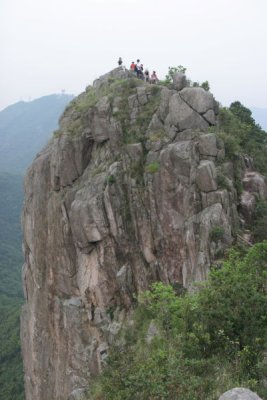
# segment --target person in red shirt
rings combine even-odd
[[[131,66],[130,64],[130,69],[131,71],[135,71],[136,64],[132,61]]]

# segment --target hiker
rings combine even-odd
[[[154,84],[158,82],[159,80],[156,74],[156,71],[153,71],[153,72],[150,79],[152,84]]]
[[[118,64],[120,66],[121,66],[123,62],[121,57],[119,57]]]
[[[132,71],[135,71],[136,64],[134,62],[133,60],[130,66],[130,70]]]
[[[140,61],[141,60],[137,59],[136,67],[135,70],[137,75],[137,79],[138,78],[142,79],[143,78],[142,65],[141,66]]]
[[[146,68],[144,74],[145,82],[147,82],[147,84],[150,80],[149,74],[149,70],[147,69]]]

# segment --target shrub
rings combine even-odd
[[[122,339],[111,349],[107,366],[92,391],[91,398],[101,400],[144,400],[151,399],[213,400],[230,387],[243,385],[257,391],[265,399],[267,392],[261,382],[265,367],[262,362],[267,330],[266,317],[267,313],[266,280],[267,242],[254,246],[244,258],[233,250],[221,269],[212,271],[207,281],[200,285],[200,291],[177,296],[172,287],[161,283],[153,284],[151,290],[142,294],[139,298],[139,305],[135,312],[131,326],[125,328]],[[152,322],[157,328],[157,333],[148,344],[147,337],[148,327]]]
[[[168,69],[168,73],[165,77],[165,83],[171,83],[176,72],[179,72],[185,74],[187,69],[181,65],[180,65],[176,67],[169,67]]]
[[[204,90],[209,91],[210,90],[210,86],[208,81],[204,81],[201,85],[201,86]]]
[[[252,215],[252,220],[253,222],[251,228],[253,235],[254,241],[259,242],[267,239],[267,202],[266,200],[258,199],[256,203],[256,206]]]
[[[110,185],[111,185],[116,182],[116,179],[114,175],[109,175],[106,179],[107,184]]]
[[[159,168],[160,168],[160,164],[157,162],[154,162],[150,163],[148,166],[147,164],[146,171],[147,172],[152,174],[158,172]]]
[[[211,229],[210,234],[210,240],[216,242],[216,243],[223,238],[223,237],[225,233],[224,228],[220,226],[215,226]]]

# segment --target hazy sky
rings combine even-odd
[[[182,65],[186,67],[188,76],[195,81],[210,81],[211,90],[222,104],[226,105],[235,100],[240,100],[244,105],[267,108],[267,0],[120,0],[0,0],[0,109],[19,100],[28,100],[48,94],[57,93],[64,89],[69,93],[78,94],[98,76],[116,67],[117,60],[120,55],[128,68],[131,61],[139,57],[147,68],[156,69],[160,78],[164,78],[169,66]]]

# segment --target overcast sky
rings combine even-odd
[[[215,96],[224,106],[235,100],[239,100],[248,107],[258,107],[267,108],[267,0],[89,0],[0,0],[0,109],[20,100],[28,100],[64,90],[68,93],[78,94],[98,76],[116,67],[117,60],[120,55],[128,68],[131,61],[140,58],[145,67],[156,70],[160,78],[164,78],[169,66],[183,65],[187,68],[187,76],[195,81],[208,80]]]

